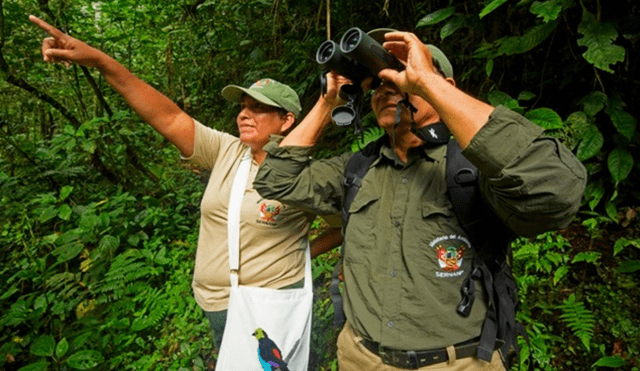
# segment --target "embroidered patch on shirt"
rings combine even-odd
[[[448,277],[460,277],[464,272],[462,265],[466,250],[470,247],[469,241],[464,237],[457,235],[448,235],[437,238],[429,244],[435,251],[440,269],[435,272],[437,277],[445,278]]]
[[[260,216],[262,221],[270,224],[274,224],[278,221],[279,215],[281,211],[281,207],[276,204],[264,202],[260,206]]]

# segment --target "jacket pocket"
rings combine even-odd
[[[385,238],[384,234],[384,228],[377,225],[377,221],[380,205],[380,194],[374,187],[367,187],[359,190],[349,208],[349,218],[344,242],[345,246],[345,260],[352,263],[361,262],[366,258],[370,256],[371,251],[375,248],[375,244],[377,240]]]

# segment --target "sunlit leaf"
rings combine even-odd
[[[554,111],[548,108],[538,108],[525,113],[525,117],[534,123],[540,126],[545,129],[549,130],[556,129],[563,127],[563,122],[560,116]]]

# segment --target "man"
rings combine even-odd
[[[413,33],[387,32],[384,46],[407,65],[404,71],[384,70],[379,73],[382,82],[374,91],[371,104],[379,125],[387,134],[386,142],[380,148],[349,208],[350,217],[344,231],[344,304],[347,321],[338,339],[338,362],[341,370],[399,370],[404,369],[505,370],[499,350],[489,354],[490,363],[477,359],[477,352],[462,352],[461,349],[475,349],[488,310],[484,298],[477,298],[468,316],[459,315],[456,310],[462,299],[460,288],[470,273],[475,249],[457,218],[447,194],[446,169],[446,145],[441,141],[422,140],[411,130],[425,127],[435,135],[442,134],[443,122],[462,148],[463,155],[479,169],[478,187],[486,204],[513,233],[522,236],[532,236],[547,230],[563,228],[569,224],[577,212],[586,179],[584,167],[561,143],[542,136],[542,129],[505,107],[495,108],[456,89],[450,62],[437,48],[423,44]],[[323,214],[341,211],[344,194],[344,171],[351,154],[325,160],[310,160],[310,149],[328,123],[338,85],[330,74],[328,95],[321,97],[306,119],[279,143],[272,141],[263,148],[269,154],[259,169],[254,185],[262,196]],[[417,110],[414,114],[401,102],[405,97]],[[444,259],[442,253],[452,249],[455,261]],[[476,281],[478,296],[483,291]],[[382,39],[378,31],[371,35]]]

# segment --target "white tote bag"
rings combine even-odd
[[[278,370],[305,371],[308,365],[313,298],[309,246],[306,251],[304,288],[279,290],[267,288],[238,285],[239,251],[239,222],[240,210],[252,157],[249,149],[242,160],[233,182],[229,205],[228,226],[229,255],[231,288],[225,328],[216,366],[217,371],[273,371]]]

